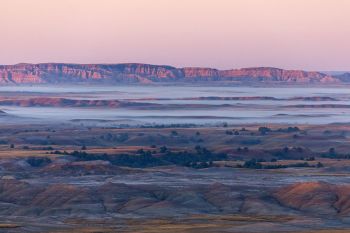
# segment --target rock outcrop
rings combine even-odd
[[[342,76],[330,76],[326,74],[318,72],[309,72],[298,70],[285,70],[276,68],[264,67],[226,70],[220,70],[209,68],[198,68],[194,67],[180,68],[162,65],[155,65],[131,63],[125,64],[76,64],[56,63],[34,64],[21,64],[14,65],[4,65],[0,66],[0,84],[29,84],[46,83],[50,84],[61,83],[75,83],[82,82],[133,83],[170,82],[191,82],[206,81],[255,82],[259,83],[264,82],[289,83],[331,83],[348,82],[350,79]]]
[[[277,200],[284,206],[306,212],[323,215],[339,215],[348,216],[350,212],[350,201],[349,197],[350,193],[350,187],[343,185],[335,185],[323,182],[307,182],[303,183],[299,183],[280,188],[274,195]]]

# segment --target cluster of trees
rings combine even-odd
[[[168,150],[166,153],[160,156],[160,159],[164,160],[172,164],[180,165],[183,166],[196,167],[199,163],[207,163],[208,165],[212,165],[212,161],[218,161],[227,159],[227,155],[222,153],[213,153],[209,150],[204,147],[198,146],[195,147],[195,152],[182,151],[180,152],[173,152]]]
[[[281,159],[293,159],[297,156],[302,155],[304,153],[304,149],[301,147],[295,147],[291,148],[287,147],[285,147],[281,149],[276,151],[272,151],[271,154],[274,157]]]
[[[266,127],[259,127],[258,130],[259,131],[261,135],[265,135],[267,133],[272,131],[270,128]]]
[[[235,150],[240,153],[244,152],[245,153],[249,152],[249,148],[248,147],[244,147],[244,148],[239,147]]]
[[[276,131],[279,132],[286,132],[287,133],[298,132],[301,130],[297,127],[289,127],[287,128],[280,128]]]
[[[224,132],[228,135],[237,135],[235,136],[240,135],[239,131],[233,131],[227,130]]]
[[[128,140],[129,138],[129,137],[128,133],[126,133],[114,134],[108,133],[104,135],[99,136],[101,137],[99,138],[106,141],[117,142],[124,142]]]
[[[195,124],[158,124],[156,125],[141,125],[140,128],[194,128],[199,126]]]
[[[189,164],[188,166],[189,166],[196,169],[200,169],[212,167],[214,166],[214,164],[211,160],[210,162],[194,162]]]
[[[32,166],[33,167],[41,167],[51,163],[52,162],[50,158],[44,157],[30,157],[26,159],[26,162]]]
[[[204,147],[196,146],[195,148],[195,152],[184,151],[176,152],[172,151],[164,146],[159,148],[159,153],[156,151],[146,151],[142,149],[137,151],[135,155],[123,154],[117,154],[113,155],[105,154],[90,154],[84,151],[74,151],[70,153],[66,152],[54,151],[53,154],[61,154],[70,155],[75,157],[77,161],[83,161],[102,160],[111,162],[111,164],[119,166],[138,167],[138,168],[158,166],[165,165],[177,165],[190,167],[197,168],[204,168],[213,166],[213,161],[226,160],[228,155],[224,154],[213,153]]]
[[[241,141],[240,140],[240,144],[245,145],[256,145],[261,144],[262,141],[259,139],[251,138],[253,139],[245,139]]]
[[[227,130],[226,129],[225,134],[230,135],[240,135],[240,132],[244,132],[249,131],[245,128],[240,128],[242,129],[237,129]],[[252,135],[254,134],[252,131]]]
[[[335,148],[331,148],[326,152],[321,154],[321,157],[335,159],[350,159],[350,154],[346,154],[337,152]]]
[[[261,161],[254,159],[252,159],[247,161],[242,165],[237,165],[238,168],[260,169],[276,169],[294,167],[315,167],[319,168],[324,166],[323,165],[321,162],[319,162],[315,165],[310,165],[309,163],[305,162],[298,163],[285,165],[279,164],[269,164],[265,165],[260,162]]]
[[[283,132],[287,133],[298,132],[301,130],[297,127],[289,127],[287,128],[280,128],[275,131],[278,132]],[[272,132],[273,130],[267,127],[259,127],[258,130],[261,134],[262,135],[264,135],[269,132]]]

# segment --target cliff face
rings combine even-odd
[[[61,83],[92,82],[110,82],[133,83],[143,83],[169,81],[179,82],[194,81],[226,81],[249,82],[306,83],[335,83],[349,81],[346,78],[334,77],[318,72],[309,72],[297,70],[285,70],[274,68],[263,67],[226,70],[220,70],[208,68],[177,68],[170,66],[153,65],[132,63],[126,64],[90,64],[86,65],[76,64],[52,63],[44,64],[21,64],[4,66],[0,66],[0,83],[9,84]]]
[[[336,78],[344,82],[350,82],[350,73],[348,72],[340,75],[335,76]]]
[[[304,83],[312,83],[335,82],[339,82],[337,79],[322,73],[316,72],[309,72],[298,70],[285,70],[281,69],[264,67],[258,68],[248,68],[232,70],[221,71],[219,76],[231,79],[239,79],[243,81],[245,80],[252,81],[267,81],[299,83],[299,82]]]

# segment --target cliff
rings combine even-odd
[[[350,73],[349,72],[339,75],[335,76],[335,78],[336,78],[343,82],[350,82]]]
[[[264,67],[224,70],[220,70],[208,68],[198,68],[194,67],[180,68],[169,66],[130,63],[126,64],[82,64],[48,63],[42,64],[28,64],[4,65],[0,66],[0,84],[28,84],[45,83],[49,84],[62,83],[96,82],[99,83],[141,83],[164,82],[187,82],[210,81],[242,82],[257,83],[265,82],[282,83],[335,83],[348,82],[350,79],[343,77],[331,76],[318,72],[310,72],[298,70],[286,70],[275,68]]]

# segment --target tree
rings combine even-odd
[[[135,153],[140,154],[145,154],[144,150],[142,149],[140,149]]]
[[[31,165],[33,167],[39,167],[44,166],[52,162],[50,158],[44,157],[30,157],[26,160],[27,162],[27,163]]]
[[[178,135],[177,131],[172,131],[171,134],[173,136],[177,136]]]
[[[169,149],[165,146],[161,146],[163,147],[160,147],[160,152],[163,153],[167,152],[168,150]]]
[[[330,148],[328,154],[330,155],[328,156],[335,157],[336,156],[336,152],[335,148]]]
[[[256,159],[252,159],[250,160],[245,162],[243,165],[244,168],[259,169],[263,168],[262,167],[262,164],[258,162],[257,161]]]
[[[224,132],[228,135],[233,135],[233,132],[229,130],[227,130]]]
[[[266,133],[271,131],[271,129],[267,127],[259,127],[258,130],[262,135],[265,135]]]

